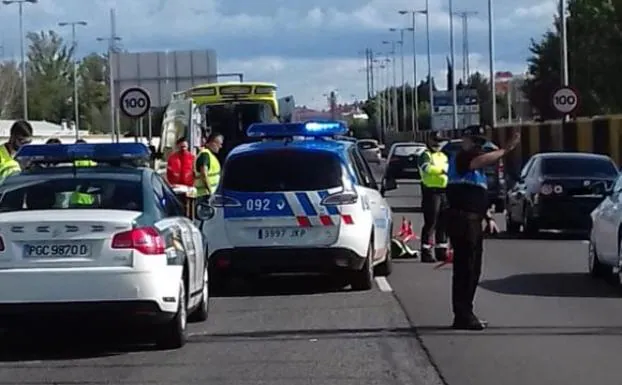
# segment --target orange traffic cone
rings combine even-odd
[[[443,261],[435,266],[434,269],[438,269],[448,264],[452,264],[454,255],[453,248],[450,247],[447,251],[446,254],[446,259],[447,260]]]
[[[409,220],[408,219],[406,229],[403,240],[405,242],[407,242],[412,239],[418,239],[418,237],[415,233],[413,229],[412,222]]]
[[[408,231],[408,223],[405,217],[402,217],[402,220],[399,232],[396,236],[399,237],[405,237]]]

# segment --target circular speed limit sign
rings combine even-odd
[[[127,89],[126,89],[121,93],[120,100],[120,108],[123,113],[129,117],[134,118],[139,118],[145,116],[149,111],[151,107],[151,100],[147,91],[139,87],[132,87]]]
[[[570,114],[574,112],[578,106],[579,101],[579,97],[577,92],[573,88],[569,87],[563,87],[555,91],[552,97],[553,106],[559,113],[566,114]]]

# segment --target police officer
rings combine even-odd
[[[450,159],[448,174],[449,178],[447,190],[447,195],[449,207],[448,214],[448,233],[454,252],[452,290],[452,301],[454,317],[453,328],[465,330],[483,330],[486,326],[486,321],[480,320],[473,312],[473,303],[481,272],[483,245],[483,223],[488,208],[487,187],[487,180],[483,169],[496,163],[520,144],[520,133],[515,131],[505,148],[489,152],[484,152],[481,147],[486,141],[484,127],[475,126],[467,128],[463,132],[462,149]]]
[[[0,146],[0,183],[4,182],[4,179],[13,174],[21,172],[20,164],[13,158],[21,146],[28,144],[32,141],[33,130],[31,124],[24,120],[16,120],[10,128],[10,136],[8,142],[7,142]]]
[[[435,132],[429,142],[428,149],[422,153],[419,159],[419,170],[421,178],[422,204],[424,223],[421,233],[421,262],[433,262],[437,259],[442,260],[446,260],[446,253],[447,245],[444,212],[446,208],[446,198],[445,191],[448,181],[447,170],[448,172],[448,158],[441,150],[441,143],[443,140],[439,132]],[[432,234],[434,234],[434,256],[432,253]]]
[[[85,159],[83,160],[78,160],[74,161],[74,165],[77,167],[93,167],[97,165],[97,163],[91,160]],[[86,140],[82,139],[77,139],[79,140],[76,140],[75,144],[87,144]]]
[[[92,194],[88,193],[86,186],[78,186],[77,190],[71,194],[69,202],[71,206],[75,207],[86,206],[92,206],[96,201],[96,197]],[[76,168],[77,167],[93,167],[97,165],[97,163],[91,160],[87,159],[73,161]],[[87,144],[86,140],[82,139],[79,139],[74,143],[79,144]]]
[[[217,157],[217,155],[223,146],[224,138],[222,134],[215,133],[211,133],[207,138],[205,147],[200,150],[195,161],[194,174],[194,186],[197,190],[196,195],[198,200],[205,200],[214,193],[220,181],[221,167],[220,162]]]

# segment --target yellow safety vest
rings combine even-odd
[[[0,145],[0,184],[9,176],[21,172],[21,168],[18,162],[14,160],[8,151],[5,145]]]
[[[448,181],[447,173],[449,166],[448,158],[442,151],[436,152],[426,151],[420,157],[426,157],[429,159],[420,164],[419,169],[422,183],[425,187],[434,188],[446,188]]]
[[[194,173],[195,177],[194,186],[196,189],[196,196],[199,197],[208,195],[214,192],[217,188],[220,182],[221,166],[217,157],[207,148],[202,148],[197,155],[197,160],[203,154],[207,154],[210,159],[207,177],[209,186],[205,186],[204,182],[197,164],[195,161]]]
[[[70,197],[69,204],[79,206],[89,206],[95,204],[95,198],[92,194],[84,193],[77,191],[72,193]],[[76,167],[93,167],[97,165],[97,163],[93,161],[89,160],[78,160],[73,162]]]
[[[93,167],[97,165],[97,163],[93,161],[89,160],[78,160],[73,162],[76,167]]]

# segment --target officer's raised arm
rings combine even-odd
[[[504,148],[497,150],[481,154],[477,156],[470,161],[469,168],[473,170],[479,169],[496,164],[500,159],[513,150],[520,144],[521,137],[519,130],[513,130],[511,139]]]

